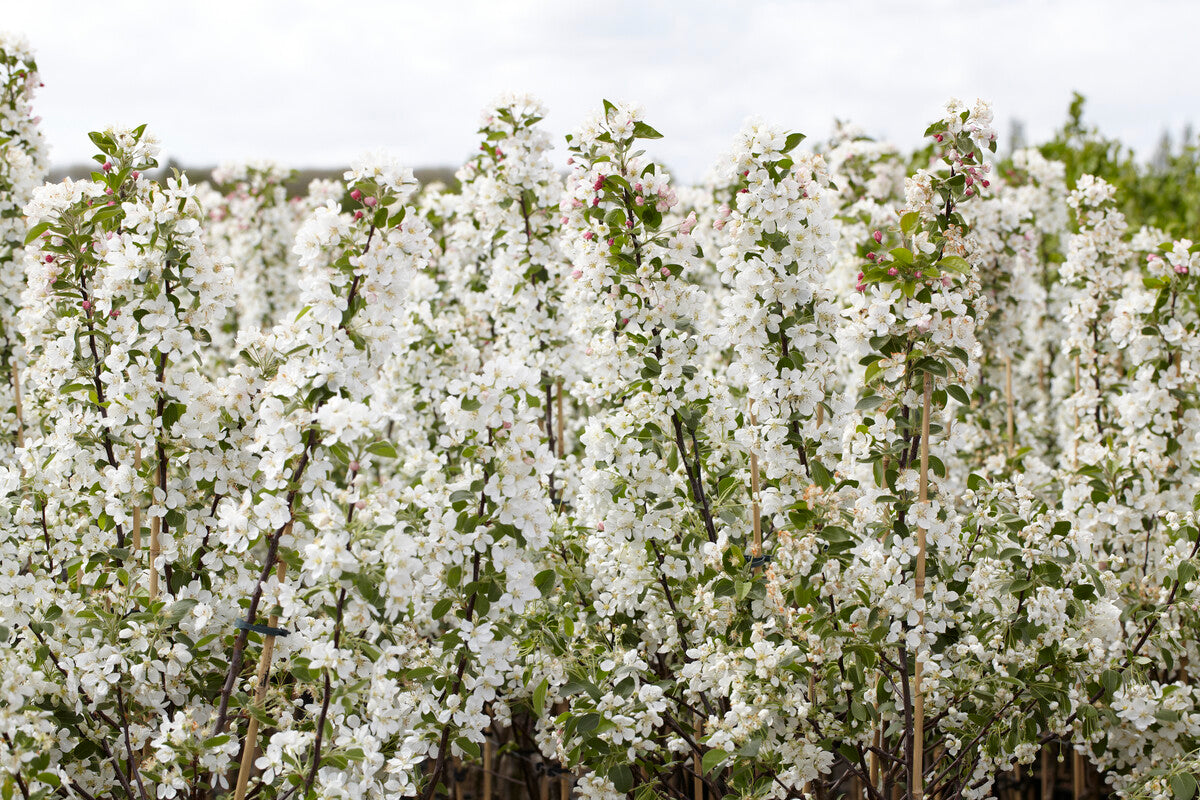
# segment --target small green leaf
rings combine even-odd
[[[970,264],[960,256],[951,256],[947,256],[938,261],[936,265],[940,269],[961,274],[966,274],[970,272]]]
[[[624,794],[628,793],[633,787],[633,775],[630,767],[626,764],[619,764],[609,769],[607,778],[613,783],[614,787],[619,793]]]
[[[198,600],[193,598],[187,598],[176,601],[165,609],[163,618],[165,623],[170,626],[178,625],[187,614],[198,604]]]
[[[856,406],[856,411],[870,411],[880,406],[883,402],[883,397],[876,395],[867,395],[860,400]]]
[[[795,132],[788,135],[781,153],[788,153],[801,143],[806,137],[804,134]]]
[[[540,715],[545,706],[546,697],[549,687],[548,679],[543,679],[538,685],[534,691],[532,701],[533,713]]]
[[[706,752],[702,758],[702,771],[706,774],[710,773],[713,769],[723,762],[728,755],[728,753],[722,749],[713,749]]]
[[[1181,773],[1170,777],[1170,784],[1175,800],[1191,800],[1195,795],[1197,791],[1197,778],[1189,773]]]

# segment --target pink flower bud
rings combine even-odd
[[[506,421],[502,423],[502,426],[504,430],[508,430],[512,428],[512,423],[507,421]]]
[[[364,217],[362,209],[354,211],[354,220],[360,220]]]
[[[366,505],[366,500],[360,499],[355,502],[355,507],[357,510],[361,510],[365,509]]]
[[[85,300],[81,302],[81,306],[86,312],[92,308],[92,304],[90,300]]]
[[[867,259],[870,261],[874,262],[877,258],[877,254],[874,252],[869,252],[867,255]]]
[[[984,188],[988,188],[990,186],[990,182],[986,179],[981,181],[982,185]]]
[[[861,293],[865,292],[866,285],[860,282],[855,287],[857,292]]]
[[[664,266],[661,270],[661,274],[664,278],[665,277],[669,276],[671,273],[670,269]]]
[[[351,191],[350,195],[353,200],[358,201],[362,197],[362,193],[359,189],[355,189]]]
[[[112,170],[112,165],[110,161],[105,161],[103,165],[102,164],[102,169],[104,172],[108,172]]]
[[[966,188],[964,192],[964,196],[968,197],[973,195],[974,191],[970,188]]]
[[[644,206],[645,201],[643,197],[637,196],[635,199],[635,205],[640,206],[638,207]]]
[[[605,529],[605,523],[600,521],[597,525],[597,530],[603,532]]]
[[[644,188],[642,182],[635,182],[634,187],[634,191],[639,193],[643,192]]]
[[[941,280],[943,287],[950,287],[952,283],[950,276],[942,276]]]
[[[629,318],[622,318],[621,323],[621,325],[626,325],[630,322]]]
[[[578,279],[582,277],[583,274],[581,270],[575,269],[571,274],[574,279]]]
[[[934,134],[935,141],[939,142],[939,143],[943,141],[943,136],[940,134]]]
[[[574,164],[574,158],[569,156],[566,162],[569,166],[570,165]]]
[[[110,311],[109,317],[115,319],[121,315],[120,309],[114,309]]]
[[[584,232],[584,239],[589,242],[595,238],[595,233],[591,231]]]
[[[614,244],[614,238],[610,237],[607,240],[607,245],[611,248]]]
[[[355,460],[351,460],[348,465],[349,472],[358,472],[360,468],[359,462]]]
[[[113,195],[114,193],[113,189],[111,188],[106,188],[105,193],[107,195]]]
[[[136,180],[140,177],[140,173],[138,171],[134,171],[130,174],[134,180]]]
[[[632,229],[633,225],[633,221],[631,219],[627,219],[625,222],[625,227],[628,229]]]
[[[52,263],[54,260],[54,256],[52,255],[46,255],[44,259],[46,263]]]
[[[566,216],[562,216],[564,217],[561,217],[560,223],[564,225],[568,223],[570,219]]]
[[[879,230],[875,230],[872,235],[875,242],[880,244],[882,240],[882,232]]]
[[[362,202],[369,207],[374,207],[378,202],[377,198],[373,196],[369,196]]]
[[[887,274],[890,276],[894,277],[898,274],[898,270],[894,267],[892,267],[888,269]]]
[[[605,181],[604,177],[599,177],[593,185],[593,190],[599,191],[603,188]]]
[[[599,205],[600,199],[599,197],[595,197],[592,202],[592,206],[595,207]]]

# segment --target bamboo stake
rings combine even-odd
[[[157,567],[157,559],[160,553],[160,543],[159,539],[161,528],[162,517],[156,515],[151,520],[151,527],[149,553],[149,598],[152,603],[157,598],[159,586],[159,579]]]
[[[762,555],[762,538],[760,504],[760,492],[758,458],[755,450],[750,450],[751,485],[752,495],[751,511],[753,535],[753,544],[752,555],[758,557]],[[751,408],[749,412],[750,424],[753,429],[756,425],[756,420],[751,401]],[[761,567],[755,567],[755,573],[761,572]]]
[[[1085,781],[1083,759],[1081,755],[1077,752],[1073,752],[1073,759],[1072,763],[1073,769],[1072,783],[1074,800],[1080,800],[1084,795],[1084,785]]]
[[[19,365],[16,359],[14,358],[11,369],[17,427],[16,434],[16,443],[18,447],[24,447],[24,433],[23,410],[20,385],[19,372]]]
[[[1072,469],[1078,469],[1078,430],[1079,426],[1078,411],[1077,403],[1073,411],[1073,422],[1074,432],[1072,442]],[[1079,358],[1077,355],[1074,360],[1074,389],[1076,394],[1078,393],[1080,380],[1080,367]]]
[[[142,545],[141,534],[141,515],[140,498],[135,498],[132,510],[132,534],[131,538],[132,546],[135,555],[135,559],[140,558],[140,554]],[[135,474],[140,474],[142,463],[140,444],[135,444],[134,457]]]
[[[539,800],[549,800],[549,788],[550,780],[545,772],[544,772],[539,781]],[[460,796],[457,800],[461,800]]]
[[[1011,357],[1005,356],[1005,376],[1006,416],[1008,455],[1010,459],[1013,457],[1015,448],[1014,441],[1014,397],[1012,385],[1012,364]]]
[[[702,777],[702,756],[698,747],[694,752],[693,800],[704,800],[704,787]],[[697,713],[694,718],[696,737],[698,741],[702,732],[701,719]]]
[[[557,394],[556,395],[556,418],[557,436],[556,447],[557,451],[556,455],[560,459],[564,457],[565,450],[564,446],[563,393],[563,383],[561,378],[556,381]]]
[[[878,754],[873,750],[870,757],[870,777],[872,785],[878,790],[882,792],[882,788],[880,784],[880,763]],[[876,751],[882,747],[882,732],[881,728],[877,727],[874,733],[874,747]],[[878,701],[875,702],[876,711],[878,711]],[[877,683],[879,679],[877,676]]]
[[[1053,761],[1051,757],[1050,746],[1047,745],[1042,748],[1041,757],[1041,800],[1053,800],[1054,786]]]
[[[492,786],[493,782],[492,769],[492,744],[490,738],[484,741],[482,760],[483,758],[483,777],[482,800],[492,800]]]
[[[912,800],[922,800],[924,792],[923,778],[924,734],[924,699],[922,689],[923,674],[920,645],[914,654],[913,704],[914,724],[914,742],[912,758]],[[924,378],[924,390],[920,449],[919,502],[928,502],[929,443],[932,387],[931,376],[927,373]],[[918,526],[918,552],[916,569],[914,598],[919,601],[924,598],[926,574],[926,531],[924,526]],[[918,612],[918,627],[923,632],[925,617],[923,605]]]
[[[235,790],[235,800],[244,800],[250,772],[257,753],[258,718],[251,714],[249,721],[243,746],[242,757]],[[275,636],[267,634],[264,638],[264,642],[259,662],[256,680],[255,706],[261,710],[264,706],[275,640]],[[277,562],[276,572],[277,580],[282,584],[286,574],[286,564],[282,559]],[[268,626],[273,628],[278,626],[278,615],[271,614],[268,621]],[[288,537],[292,531],[290,521],[283,535]]]

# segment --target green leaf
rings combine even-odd
[[[538,685],[534,691],[532,699],[532,703],[533,711],[536,715],[540,715],[545,706],[545,701],[549,686],[548,679],[544,679]]]
[[[906,212],[901,218],[900,225],[902,233],[907,236],[912,234],[919,222],[919,213],[915,211]]]
[[[163,618],[166,625],[173,626],[178,625],[187,614],[198,604],[198,600],[193,598],[187,598],[176,601],[165,609]]]
[[[1173,793],[1176,800],[1191,800],[1195,795],[1197,791],[1197,778],[1189,773],[1181,773],[1171,777],[1169,782]]]
[[[970,398],[966,391],[961,386],[955,385],[951,385],[946,388],[949,395],[961,404],[965,406],[970,406]]]
[[[661,133],[645,123],[639,121],[635,122],[633,134],[635,138],[646,139],[658,139],[663,138]]]
[[[867,395],[860,400],[856,406],[856,411],[870,411],[880,406],[883,402],[883,397],[876,395]]]
[[[795,132],[788,135],[781,153],[788,153],[801,143],[806,137],[804,134]]]
[[[911,251],[906,248],[901,247],[892,249],[890,253],[897,262],[907,265],[912,265],[914,262],[914,257]]]
[[[1110,669],[1104,671],[1101,675],[1100,680],[1101,684],[1104,688],[1107,694],[1112,695],[1121,684],[1122,680],[1121,674],[1115,670]]]
[[[633,775],[630,766],[626,764],[618,764],[610,769],[607,776],[619,793],[624,794],[628,793],[633,787]]]
[[[554,569],[547,569],[538,573],[534,578],[535,586],[544,598],[548,596],[553,589],[556,582],[556,574]]]
[[[387,458],[395,459],[398,455],[394,447],[391,443],[383,441],[379,441],[373,443],[367,447],[367,451],[372,454]]]
[[[24,245],[28,245],[39,237],[45,231],[49,228],[50,224],[48,221],[43,221],[32,227],[27,234],[24,241]]]
[[[953,256],[947,256],[938,261],[936,265],[940,269],[961,274],[966,274],[970,272],[970,265],[966,260],[961,257],[952,255]]]
[[[432,611],[431,615],[434,620],[439,620],[448,612],[453,602],[451,598],[444,598],[437,603],[436,603]]]
[[[707,774],[724,761],[728,754],[724,749],[713,749],[708,751],[703,755],[702,762],[702,769],[703,773]]]

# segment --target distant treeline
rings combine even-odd
[[[289,196],[297,196],[306,194],[309,183],[315,179],[341,179],[346,168],[322,168],[320,169],[296,169],[294,177],[285,183]],[[186,174],[191,182],[198,183],[211,180],[212,173],[215,167],[188,167],[173,161],[168,161],[164,166],[149,176],[161,181],[170,176],[175,168]],[[439,181],[449,186],[456,186],[455,169],[450,167],[427,167],[414,170],[415,177],[423,185]],[[95,164],[82,163],[64,167],[55,167],[50,170],[48,178],[49,182],[57,182],[67,177],[77,180],[88,178],[96,168]]]

